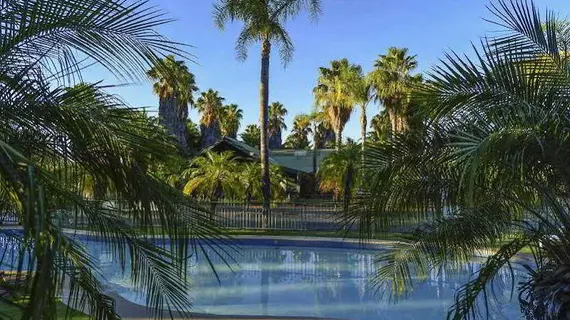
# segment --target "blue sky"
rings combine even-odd
[[[323,13],[317,23],[310,23],[306,16],[301,15],[287,26],[296,48],[293,61],[284,69],[276,53],[272,56],[270,75],[270,101],[281,101],[289,111],[287,122],[290,127],[294,115],[311,111],[313,107],[312,89],[315,84],[319,67],[328,65],[331,60],[346,58],[353,63],[361,64],[365,71],[369,71],[378,55],[386,52],[390,46],[407,47],[412,54],[416,54],[419,65],[418,72],[428,71],[446,51],[471,52],[471,42],[497,29],[482,18],[490,16],[485,6],[490,1],[486,0],[323,0]],[[234,24],[222,32],[215,27],[212,21],[212,0],[150,0],[152,4],[167,12],[175,21],[159,30],[173,40],[195,46],[189,50],[195,57],[195,62],[188,62],[189,68],[196,76],[198,86],[203,91],[212,88],[219,91],[228,103],[236,103],[245,111],[241,129],[248,124],[258,122],[259,46],[255,45],[250,48],[248,61],[243,62],[237,61],[233,45],[242,25]],[[147,106],[157,110],[158,98],[153,95],[150,82],[122,87],[114,90],[130,105],[136,107]],[[537,0],[536,4],[541,8],[553,9],[565,16],[570,15],[570,3],[566,0]],[[105,84],[120,84],[119,80],[109,77],[108,73],[95,68],[85,73],[85,81],[101,81]],[[356,109],[346,127],[344,135],[355,138],[359,136],[358,122],[359,113]],[[378,105],[370,105],[368,115],[372,116],[379,111]],[[192,110],[190,116],[194,122],[200,117]]]

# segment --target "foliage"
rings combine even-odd
[[[390,136],[391,129],[391,125],[389,115],[385,108],[380,113],[376,115],[371,119],[370,126],[372,130],[368,135],[371,142],[378,142],[382,141],[386,139]]]
[[[228,136],[234,138],[236,138],[240,125],[240,121],[242,120],[243,116],[243,110],[239,108],[237,104],[231,104],[223,107],[220,113],[220,128],[222,136]]]
[[[287,130],[287,126],[284,117],[288,114],[287,110],[282,103],[278,102],[272,102],[269,107],[269,119],[268,126],[269,134],[272,135],[280,134],[282,130]]]
[[[13,266],[24,283],[18,290],[18,295],[29,297],[24,303],[23,319],[56,319],[59,315],[56,298],[66,289],[67,304],[84,307],[96,319],[118,319],[112,298],[107,295],[98,277],[99,267],[90,255],[73,236],[62,229],[62,220],[79,213],[92,228],[92,233],[104,242],[122,271],[131,274],[132,287],[148,292],[147,306],[153,307],[152,315],[160,317],[169,310],[184,312],[188,305],[188,282],[185,258],[200,248],[190,245],[200,237],[218,237],[218,232],[205,217],[203,211],[150,172],[153,163],[165,163],[177,156],[176,147],[162,129],[96,85],[73,86],[81,70],[94,63],[123,80],[138,81],[144,79],[146,70],[160,63],[159,58],[166,54],[183,54],[174,43],[160,35],[155,29],[170,20],[144,3],[107,0],[18,0],[2,2],[2,25],[0,55],[0,90],[2,98],[0,109],[0,215],[14,214],[23,228],[20,234],[1,228],[0,233],[12,243],[15,250],[35,262]],[[87,201],[82,194],[84,181],[76,178],[86,174],[106,183],[123,205],[115,208],[103,208],[100,202]],[[160,219],[164,233],[141,238],[134,232],[134,228],[153,231],[153,219]],[[172,246],[164,247],[154,237],[168,237]],[[9,263],[3,255],[0,264]],[[127,214],[134,219],[128,221],[124,218]]]
[[[351,143],[345,145],[342,149],[333,152],[323,159],[318,170],[319,186],[322,192],[329,192],[334,194],[335,198],[342,199],[348,205],[350,201],[350,197],[358,185],[359,173],[361,165],[361,147],[357,144]]]
[[[405,131],[407,128],[406,116],[410,102],[411,92],[414,86],[421,82],[421,75],[412,75],[410,74],[417,66],[416,56],[409,56],[407,48],[402,48],[390,47],[386,55],[381,55],[376,61],[374,65],[374,69],[371,73],[371,82],[374,88],[376,99],[379,100],[387,111],[391,122],[391,132],[396,132]]]
[[[200,146],[200,142],[201,138],[200,130],[197,124],[193,122],[189,119],[187,119],[186,123],[188,135],[187,138],[188,143],[191,150],[198,150]]]
[[[290,37],[284,25],[303,10],[306,9],[311,19],[316,20],[321,11],[321,0],[271,0],[260,2],[255,2],[248,0],[218,0],[214,7],[214,22],[222,31],[229,22],[242,21],[244,25],[239,35],[235,46],[238,59],[243,60],[247,59],[247,50],[249,46],[256,42],[262,41],[266,39],[278,46],[281,60],[285,64],[291,60],[294,50],[294,46]]]
[[[240,135],[241,138],[243,142],[253,147],[259,148],[260,136],[260,131],[259,126],[251,124],[253,125],[248,125],[245,129]]]
[[[199,90],[196,84],[195,77],[188,69],[184,62],[180,60],[176,60],[174,55],[169,55],[162,59],[161,59],[147,71],[147,75],[151,80],[156,81],[153,85],[153,92],[160,97],[173,97],[182,105],[194,105],[193,93]]]
[[[175,60],[174,55],[169,55],[163,59],[158,60],[147,72],[147,76],[154,81],[153,88],[154,93],[159,96],[159,121],[167,130],[171,134],[175,136],[181,148],[182,153],[186,155],[193,150],[190,146],[187,140],[188,133],[186,123],[188,116],[188,104],[193,105],[193,93],[198,90],[195,84],[195,77],[188,69],[182,60]]]
[[[242,192],[242,198],[246,201],[251,202],[252,199],[263,200],[261,179],[259,178],[261,175],[261,168],[257,162],[248,162],[243,164],[240,170],[241,174],[240,175]],[[291,184],[291,183],[280,167],[272,164],[270,167],[270,176],[272,195],[272,200],[281,200],[285,199],[287,191]]]
[[[182,172],[182,177],[186,182],[182,191],[188,195],[193,195],[213,201],[223,198],[230,199],[242,194],[239,182],[239,164],[235,159],[235,155],[228,151],[220,153],[209,151],[203,155],[193,159],[187,169]]]
[[[313,133],[312,128],[312,119],[310,115],[304,114],[300,114],[294,117],[293,128],[291,134],[287,138],[285,143],[285,147],[291,149],[306,149],[310,148],[309,135]]]
[[[218,124],[220,118],[223,113],[223,101],[226,99],[219,95],[219,92],[212,89],[208,89],[207,91],[201,93],[200,97],[196,100],[196,106],[197,110],[201,113],[200,124],[209,127]]]
[[[448,318],[469,319],[489,316],[489,303],[493,299],[492,282],[502,267],[513,273],[512,259],[524,246],[530,246],[532,253],[529,262],[523,262],[530,279],[512,280],[519,291],[519,300],[528,319],[565,319],[570,309],[567,278],[570,261],[570,224],[568,195],[570,180],[566,164],[570,151],[566,128],[570,127],[567,95],[570,90],[568,62],[561,55],[558,23],[553,12],[542,17],[532,2],[522,1],[499,1],[489,7],[495,24],[505,29],[503,33],[482,41],[482,47],[472,55],[449,54],[413,96],[419,100],[418,107],[428,118],[422,130],[405,134],[399,133],[372,146],[365,157],[366,182],[364,200],[344,217],[359,224],[364,236],[369,237],[375,229],[399,223],[404,220],[415,222],[430,218],[392,251],[381,255],[375,282],[380,290],[386,286],[396,293],[408,293],[414,276],[423,277],[433,270],[448,268],[471,259],[474,252],[500,244],[498,250],[487,258],[478,272],[458,290]]]
[[[228,151],[220,153],[209,151],[202,155],[193,159],[182,173],[181,177],[185,182],[183,192],[188,195],[193,195],[211,201],[216,201],[222,199],[245,199],[249,201],[262,199],[261,186],[261,169],[258,163],[237,158],[232,152]],[[280,167],[276,165],[271,165],[270,169],[273,194],[273,200],[282,200],[290,183],[288,179],[283,173]]]
[[[341,60],[331,62],[331,68],[327,68],[321,67],[317,85],[313,90],[317,105],[325,116],[326,120],[335,131],[336,137],[336,145],[338,149],[342,143],[342,132],[349,119],[354,107],[358,100],[357,95],[360,82],[359,80],[362,76],[361,66],[350,64],[346,58]]]

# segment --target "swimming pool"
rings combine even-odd
[[[219,281],[202,255],[192,257],[189,271],[193,289],[189,294],[193,303],[193,311],[225,315],[307,316],[360,320],[369,319],[444,319],[452,302],[455,290],[479,267],[479,262],[475,261],[454,272],[433,273],[429,280],[418,284],[408,298],[395,303],[386,295],[375,294],[369,280],[375,269],[374,255],[378,251],[349,248],[295,247],[293,243],[282,242],[269,246],[267,242],[253,240],[240,244],[239,250],[232,255],[236,261],[229,266],[222,259],[211,252],[210,256],[219,276]],[[127,274],[122,274],[111,254],[102,243],[92,239],[84,239],[87,248],[98,261],[109,290],[134,303],[144,305],[145,293],[133,291]],[[495,291],[499,301],[493,305],[491,319],[521,319],[517,301],[510,301],[510,275],[504,272],[505,284],[496,284]]]

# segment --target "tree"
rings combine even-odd
[[[249,203],[254,199],[262,199],[263,197],[261,180],[260,182],[259,178],[261,167],[258,162],[246,162],[239,168],[240,176],[240,182],[244,196],[245,201]],[[287,188],[291,183],[280,167],[274,164],[270,165],[271,183],[271,187],[274,192],[272,192],[272,200],[281,200],[285,199]]]
[[[2,101],[0,111],[0,221],[8,214],[16,217],[22,228],[17,234],[5,229],[1,231],[13,244],[16,255],[28,262],[19,266],[4,255],[0,256],[0,265],[12,267],[18,282],[14,285],[1,282],[2,299],[17,299],[16,308],[21,308],[24,320],[54,320],[65,316],[56,305],[64,295],[69,306],[83,308],[95,318],[105,320],[118,319],[113,300],[107,293],[99,277],[100,267],[73,234],[64,231],[68,218],[79,214],[91,228],[90,233],[105,245],[122,272],[130,274],[133,287],[148,294],[147,305],[157,317],[190,306],[186,258],[195,253],[189,240],[213,236],[218,239],[218,231],[206,218],[204,212],[181,193],[165,184],[151,173],[152,163],[165,163],[178,156],[177,145],[163,129],[141,115],[141,111],[127,107],[119,98],[104,91],[103,86],[91,84],[74,86],[76,79],[81,79],[81,71],[93,64],[106,70],[119,79],[144,80],[148,69],[164,63],[159,58],[166,54],[184,55],[175,43],[156,32],[168,19],[145,4],[110,0],[30,0],[2,2],[2,31],[0,35],[0,65]],[[108,189],[122,205],[111,210],[98,201],[90,201],[84,197],[85,175],[107,182]],[[161,246],[157,239],[168,239],[170,247]],[[158,228],[151,222],[162,221],[162,227]],[[140,238],[141,231],[148,235]]]
[[[273,102],[269,107],[269,118],[268,122],[269,138],[269,149],[277,149],[281,148],[282,144],[282,130],[286,130],[287,128],[284,117],[287,115],[287,110],[282,103],[278,102]]]
[[[335,132],[336,138],[336,147],[338,151],[342,145],[342,132],[349,119],[357,100],[357,91],[362,72],[361,67],[356,65],[350,64],[347,59],[331,61],[331,68],[327,68],[321,67],[317,85],[313,90],[318,107],[322,110],[326,117],[326,121],[331,125]]]
[[[235,155],[229,151],[218,153],[209,151],[203,155],[193,159],[187,169],[182,172],[182,177],[186,182],[182,191],[188,195],[195,195],[209,200],[211,204],[211,214],[215,212],[216,201],[223,198],[232,198],[242,194],[242,188],[239,182],[239,164],[235,159]]]
[[[318,173],[320,182],[319,185],[321,190],[325,192],[333,192],[337,199],[342,197],[344,214],[348,214],[352,195],[357,185],[359,168],[362,166],[361,148],[358,144],[348,143],[345,147],[330,154],[326,158],[322,160]]]
[[[259,147],[259,144],[260,130],[258,126],[253,124],[251,125],[246,126],[245,130],[240,135],[242,141],[249,145],[253,147]]]
[[[200,149],[201,141],[201,134],[200,129],[197,124],[188,119],[186,123],[187,129],[188,134],[187,137],[188,144],[191,150],[198,150]]]
[[[228,136],[235,139],[237,136],[237,132],[240,126],[240,122],[243,117],[243,111],[235,104],[231,104],[223,107],[220,117],[220,124],[221,134],[224,136]]]
[[[202,92],[196,103],[196,107],[201,114],[200,123],[201,135],[202,137],[201,148],[206,148],[215,143],[220,136],[220,117],[223,111],[222,112],[224,98],[219,95],[218,91],[210,89],[208,91]]]
[[[162,59],[157,61],[154,66],[147,71],[148,77],[155,81],[153,88],[154,93],[159,96],[159,115],[160,123],[165,126],[170,134],[174,135],[180,144],[184,153],[189,153],[189,148],[188,143],[186,139],[188,134],[186,124],[188,116],[188,105],[193,105],[193,95],[198,89],[195,83],[195,77],[188,69],[184,62],[180,60],[175,60],[174,55],[169,55]]]
[[[523,315],[528,319],[566,319],[570,310],[568,293],[570,219],[568,198],[570,182],[567,160],[570,156],[570,144],[566,130],[570,125],[567,96],[570,89],[568,74],[569,65],[557,46],[561,39],[554,13],[541,14],[533,3],[521,0],[511,2],[499,1],[489,6],[494,24],[506,29],[499,36],[482,40],[482,48],[469,55],[448,54],[413,96],[420,102],[418,106],[429,118],[423,130],[405,134],[399,133],[367,149],[365,194],[359,214],[346,216],[360,223],[364,237],[376,228],[399,224],[403,221],[423,222],[393,250],[382,256],[375,281],[392,289],[395,294],[409,292],[414,274],[421,278],[431,271],[464,262],[476,252],[493,246],[498,248],[482,264],[477,273],[458,289],[448,317],[454,319],[470,319],[489,316],[488,307],[494,296],[492,283],[501,269],[512,273],[511,261],[523,247],[529,247],[533,252],[523,264],[528,275],[521,279],[513,278]]]
[[[272,45],[279,45],[281,61],[286,65],[291,59],[294,49],[293,43],[285,27],[286,23],[306,8],[312,20],[316,20],[321,11],[321,0],[271,0],[263,1],[241,0],[219,0],[214,6],[214,19],[217,26],[223,30],[227,22],[242,21],[244,25],[236,42],[236,49],[239,60],[245,60],[247,56],[247,49],[252,43],[261,42],[260,110],[260,148],[264,201],[265,222],[269,213],[271,195],[270,184],[268,138],[269,78],[269,64]]]
[[[309,135],[313,133],[311,128],[312,124],[310,115],[304,114],[299,114],[294,118],[293,127],[291,134],[287,138],[285,144],[285,148],[296,149],[308,149],[310,146]]]
[[[384,140],[390,136],[391,126],[391,121],[385,108],[380,113],[376,115],[371,119],[370,126],[372,130],[369,134],[369,139],[373,142],[379,142]]]
[[[406,115],[412,88],[417,82],[421,81],[421,75],[414,76],[410,74],[417,66],[416,56],[408,56],[408,48],[402,48],[390,47],[386,55],[382,55],[375,61],[374,68],[371,74],[371,81],[374,88],[377,100],[379,100],[387,111],[391,122],[391,132],[396,132],[405,131],[407,127],[405,114]]]

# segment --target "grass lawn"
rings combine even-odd
[[[0,319],[13,320],[17,320],[21,319],[22,314],[22,310],[18,307],[8,303],[0,300]],[[62,303],[58,303],[57,309],[58,319],[64,320],[65,319],[82,320],[86,320],[91,319],[87,315],[75,310],[70,310],[68,315],[66,319],[67,306]]]

